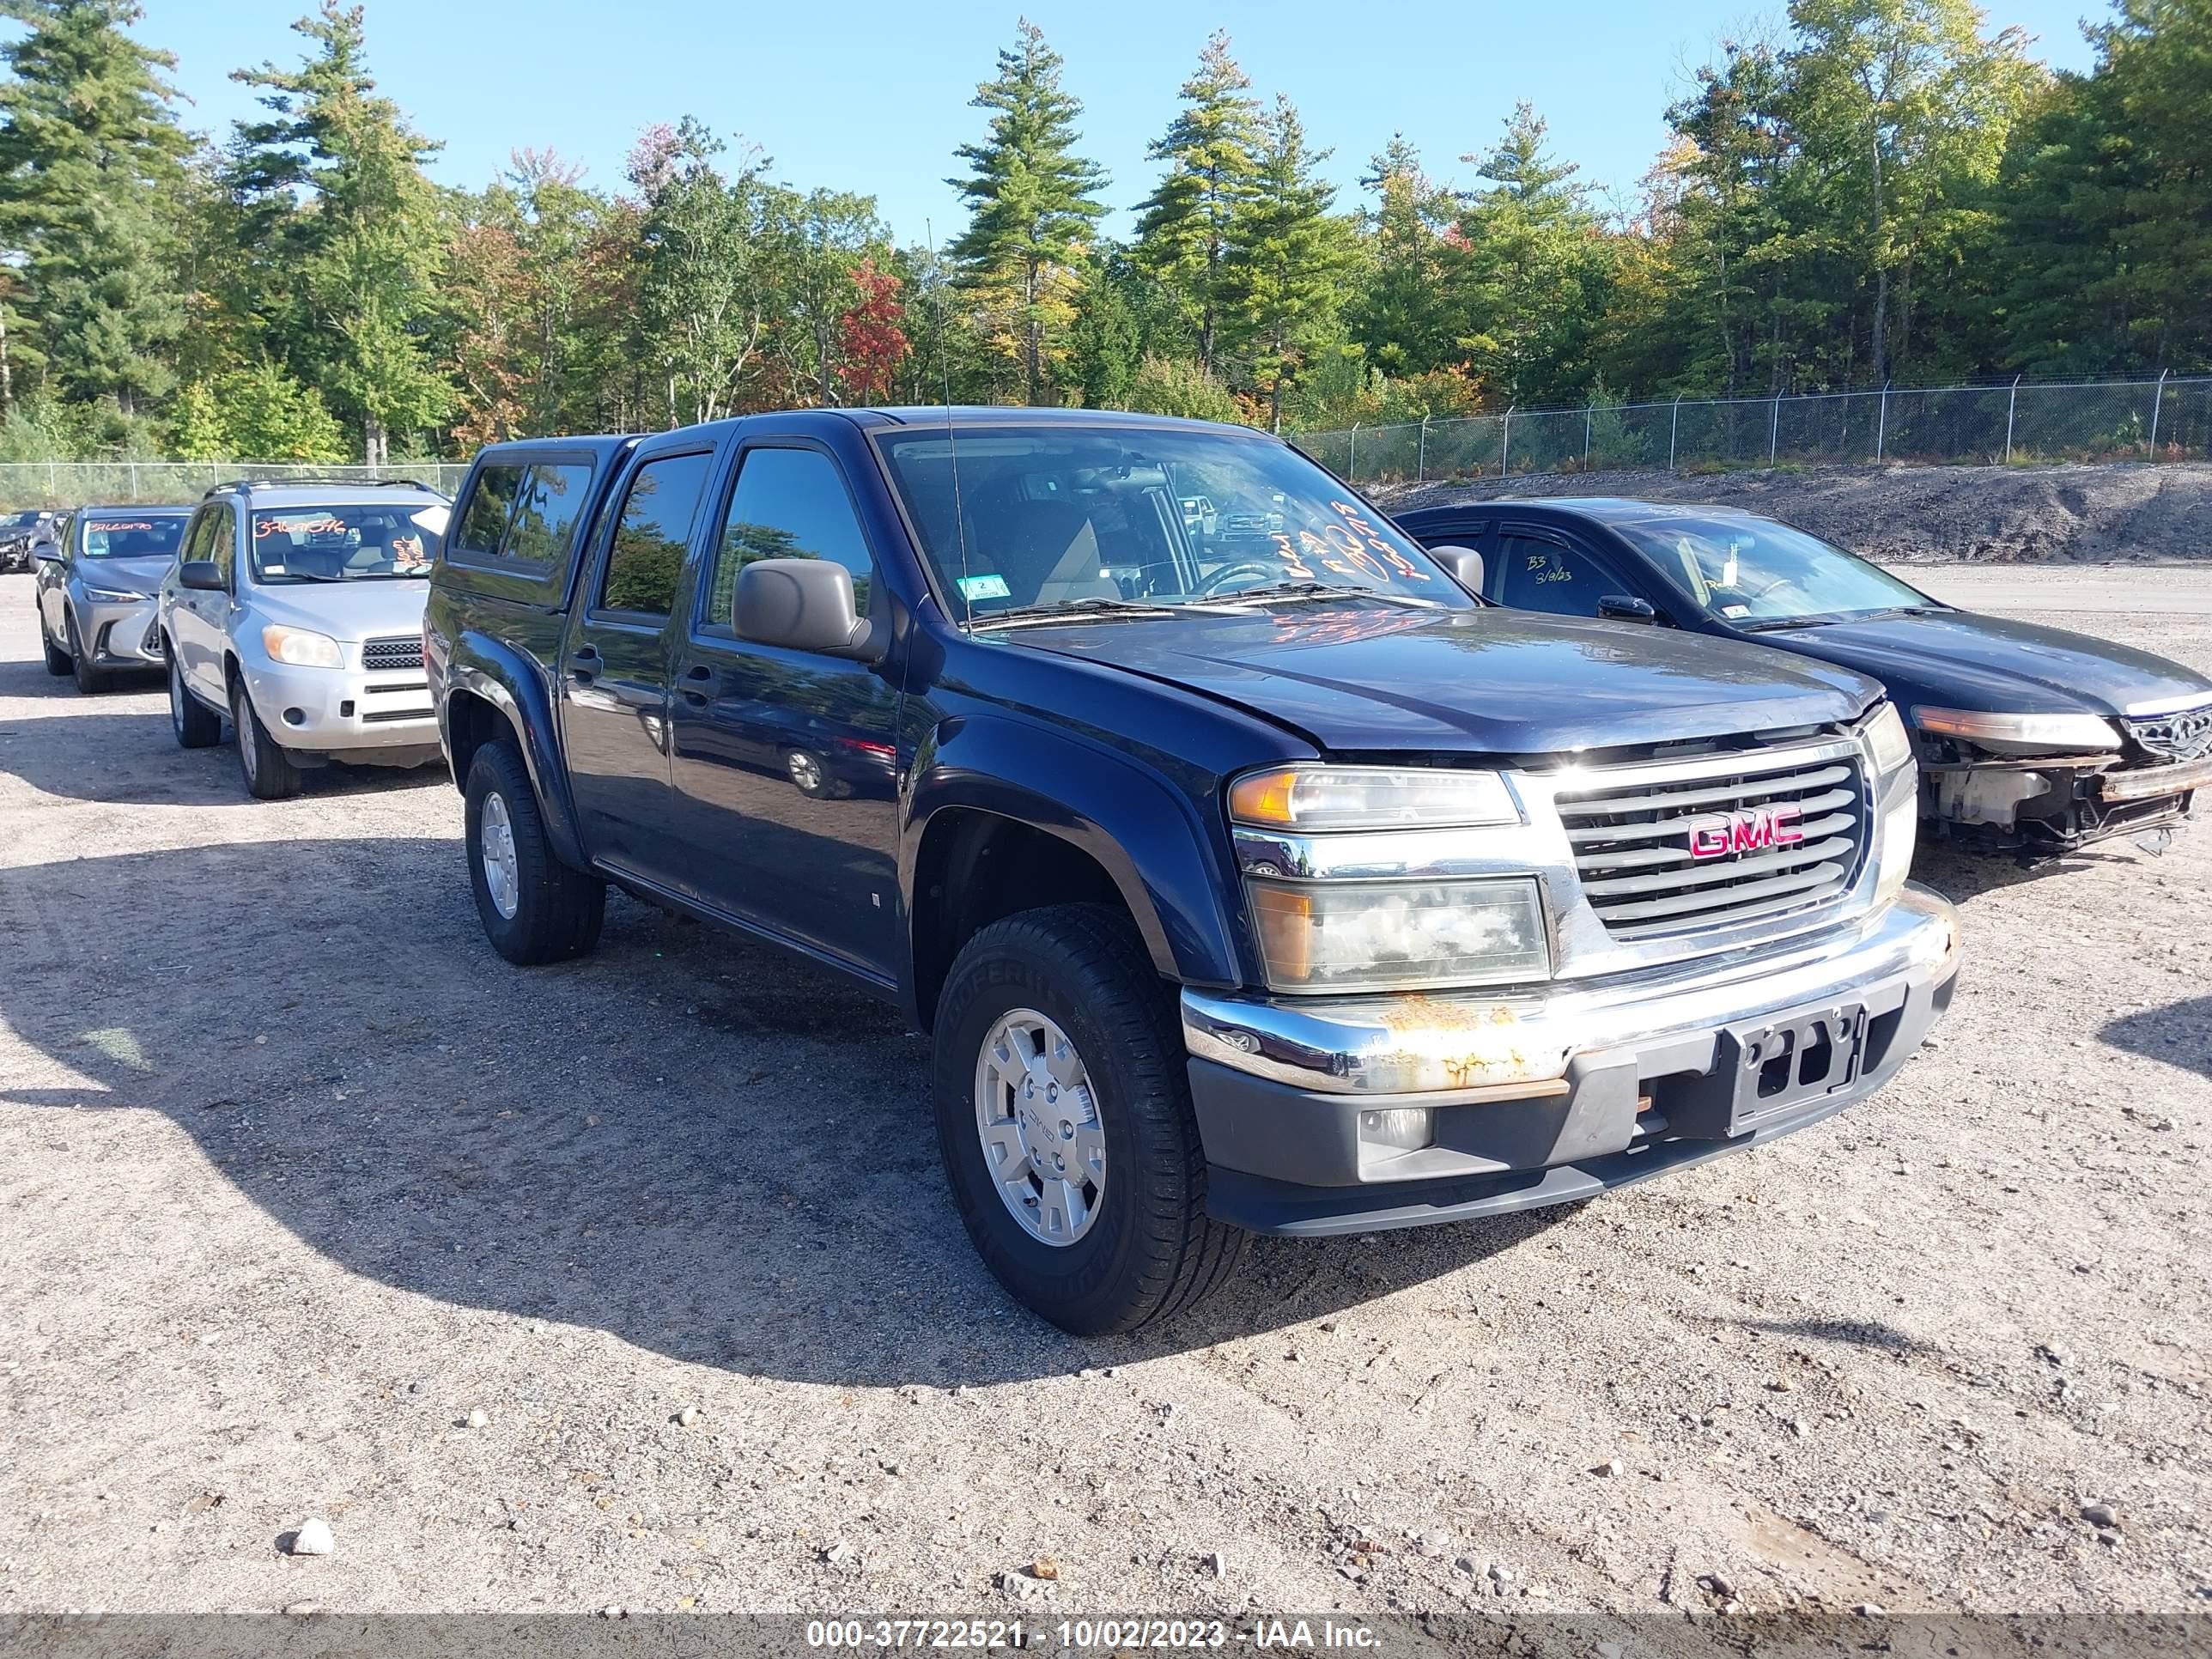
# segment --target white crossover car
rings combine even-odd
[[[441,759],[436,718],[422,671],[421,626],[429,572],[441,545],[449,503],[422,484],[241,481],[213,489],[193,514],[177,561],[162,580],[158,600],[160,647],[167,663],[173,723],[179,744],[195,749],[219,742],[226,714],[236,729],[242,774],[249,793],[270,800],[297,793],[302,770],[334,760],[408,768]]]

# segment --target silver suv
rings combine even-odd
[[[160,647],[167,664],[173,726],[179,745],[197,749],[219,742],[225,714],[237,732],[241,769],[249,793],[267,800],[297,793],[302,769],[335,760],[409,768],[441,758],[435,714],[422,672],[421,626],[429,570],[441,549],[449,503],[424,484],[241,481],[212,489],[195,512],[157,599]]]

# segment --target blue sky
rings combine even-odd
[[[764,148],[785,182],[872,191],[901,241],[921,241],[928,221],[942,242],[963,222],[957,196],[945,184],[954,146],[979,134],[983,116],[967,104],[1023,8],[872,0],[367,0],[372,63],[382,88],[447,148],[434,171],[443,183],[484,185],[516,147],[551,148],[611,189],[638,129],[688,113]],[[1349,203],[1364,161],[1400,130],[1419,146],[1438,177],[1473,179],[1456,157],[1489,145],[1516,99],[1528,99],[1548,120],[1555,148],[1626,205],[1664,137],[1663,110],[1724,33],[1742,33],[1773,15],[1707,0],[1522,0],[1504,5],[1423,0],[1218,0],[1204,9],[1160,0],[1084,4],[1031,0],[1025,9],[1068,62],[1065,82],[1084,102],[1085,149],[1110,172],[1117,233],[1158,173],[1145,159],[1209,29],[1225,27],[1257,92],[1291,95]],[[295,62],[302,42],[288,28],[307,0],[146,0],[141,38],[176,52],[188,125],[219,133],[252,108],[251,92],[227,80],[231,69],[270,58]],[[2065,68],[2088,64],[2078,21],[2098,0],[1999,0],[1990,22],[2026,27],[2044,58]]]

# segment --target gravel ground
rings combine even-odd
[[[1715,502],[1777,516],[1865,556],[1886,561],[1996,562],[2185,561],[2212,556],[2212,463],[2173,463],[2021,467],[1871,465],[1796,470],[1758,470],[1708,474],[1641,471],[1571,475],[1530,475],[1461,483],[1382,487],[1374,493],[1387,507],[1401,509],[1462,499],[1522,496],[1614,495],[1679,502]]]
[[[295,802],[250,804],[229,749],[178,750],[157,686],[82,700],[39,665],[25,578],[0,594],[0,1608],[854,1610],[1445,1610],[1468,1602],[1627,1613],[1741,1603],[1957,1610],[2205,1609],[2212,1595],[2205,1175],[2212,1129],[2212,823],[2157,860],[2127,845],[2040,873],[1930,856],[1922,873],[1961,903],[1970,955],[1962,991],[1936,1045],[1877,1099],[1780,1144],[1561,1212],[1349,1243],[1261,1243],[1240,1284],[1185,1323],[1146,1340],[1075,1341],[1012,1309],[969,1254],[937,1173],[918,1042],[879,1007],[764,952],[617,900],[599,955],[554,970],[514,971],[483,943],[461,875],[459,799],[434,773],[323,775]],[[2079,612],[2077,624],[2212,666],[2212,605],[2167,615]],[[335,1553],[302,1559],[279,1544],[310,1516],[329,1522]]]

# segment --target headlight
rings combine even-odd
[[[1252,879],[1247,887],[1268,984],[1278,992],[1397,990],[1548,978],[1551,966],[1536,881],[1525,878],[1434,881],[1288,884]]]
[[[1276,769],[1238,778],[1229,791],[1230,816],[1240,824],[1302,832],[1472,826],[1519,823],[1518,807],[1501,776],[1491,772],[1343,766],[1298,766]]]
[[[2109,720],[2089,714],[2023,714],[1973,711],[1923,707],[1913,709],[1913,722],[1923,732],[1961,738],[1994,748],[2029,752],[2068,752],[2117,750],[2122,745],[2119,734]]]
[[[1893,704],[1884,702],[1860,727],[1860,733],[1876,775],[1883,777],[1914,758],[1909,734]]]
[[[136,591],[100,587],[88,585],[84,589],[87,598],[92,600],[106,602],[133,602],[143,600],[150,596]]]
[[[308,630],[272,624],[264,628],[261,638],[266,653],[275,661],[292,665],[337,668],[343,665],[343,653],[337,642],[329,636]]]

